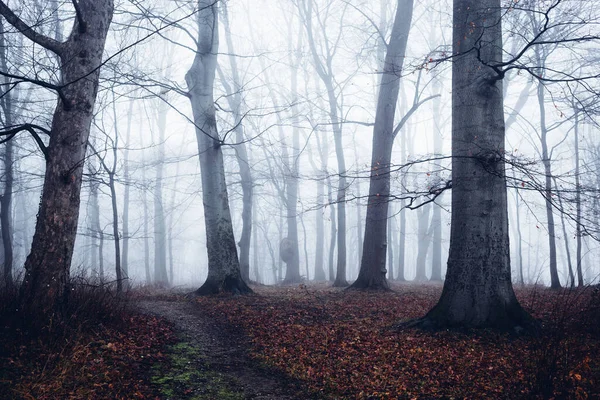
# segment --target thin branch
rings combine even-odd
[[[0,141],[0,143],[4,143],[13,138],[17,134],[22,131],[26,131],[30,133],[40,149],[44,155],[44,157],[47,161],[48,157],[47,147],[46,146],[36,131],[38,130],[45,134],[49,136],[50,132],[49,130],[40,126],[33,124],[24,124],[16,126],[8,127],[5,129],[0,131],[0,137],[7,136],[7,138]]]
[[[38,33],[17,16],[5,3],[3,0],[0,0],[0,14],[15,28],[33,42],[58,55],[61,55],[63,48],[63,44],[49,37]]]

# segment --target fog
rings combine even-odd
[[[300,282],[315,280],[318,242],[324,244],[321,259],[327,282],[335,279],[339,249],[331,229],[337,229],[337,208],[345,202],[346,277],[349,283],[356,279],[360,269],[372,163],[372,142],[382,64],[395,14],[396,2],[352,0],[272,1],[230,0],[219,5],[219,45],[214,90],[217,124],[223,152],[229,202],[236,243],[242,235],[243,192],[238,151],[244,146],[252,179],[252,222],[249,261],[249,281],[270,285],[284,282],[286,267],[279,254],[293,217],[297,227]],[[121,257],[129,284],[198,287],[207,279],[208,261],[199,150],[185,75],[196,57],[197,1],[118,1],[105,48],[99,88],[84,166],[77,234],[70,274],[108,281],[116,280],[113,207],[110,180],[114,178]],[[556,1],[533,6],[531,1],[503,15],[504,60],[511,60],[540,27],[535,25],[547,14],[552,22],[583,20],[544,38],[553,43],[537,46],[513,64],[519,67],[506,72],[504,81],[510,253],[513,281],[551,285],[549,236],[554,235],[558,276],[563,287],[569,284],[569,266],[581,263],[585,284],[598,282],[598,196],[600,151],[597,124],[597,82],[593,79],[567,81],[563,76],[584,76],[597,63],[596,12],[593,1]],[[447,2],[415,2],[405,59],[394,126],[408,116],[393,144],[387,246],[388,279],[398,280],[401,265],[405,281],[431,279],[435,251],[441,252],[441,271],[444,276],[449,247],[451,214],[452,58],[452,8]],[[15,123],[30,122],[50,129],[57,95],[32,81],[61,82],[57,59],[4,24],[6,60],[3,64],[3,93],[13,95]],[[13,236],[15,254],[13,276],[20,276],[32,241],[45,170],[43,155],[32,136],[22,132],[14,137]],[[74,12],[71,2],[20,0],[14,7],[19,16],[42,33],[60,40],[70,32]],[[333,129],[340,128],[345,170],[340,172]],[[295,215],[289,215],[288,191],[296,178],[298,187]],[[544,156],[551,163],[551,189],[545,190]],[[339,178],[345,178],[345,197],[338,200]],[[588,40],[559,43],[571,35]],[[554,222],[549,224],[547,210],[548,196]],[[308,3],[312,4],[311,23],[306,21]],[[543,14],[550,4],[558,3],[556,10]],[[576,191],[583,211],[577,216]],[[317,235],[319,219],[324,223],[321,237]],[[582,241],[579,259],[576,251],[578,236]],[[3,116],[4,128],[11,126]]]

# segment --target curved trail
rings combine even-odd
[[[305,392],[288,378],[277,372],[269,370],[250,358],[242,335],[227,329],[217,326],[204,314],[200,308],[189,302],[155,300],[145,300],[137,302],[138,307],[144,313],[164,318],[174,324],[180,344],[185,344],[189,358],[185,362],[195,364],[185,368],[195,371],[201,371],[202,377],[195,374],[183,383],[176,379],[179,386],[186,385],[173,398],[207,399],[215,396],[215,384],[217,392],[226,394],[219,395],[220,398],[274,400],[307,399],[315,397]],[[213,392],[207,393],[207,387],[211,387]]]

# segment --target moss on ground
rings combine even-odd
[[[151,382],[155,385],[162,396],[167,399],[182,399],[203,400],[214,399],[233,400],[244,399],[243,393],[237,387],[234,379],[226,376],[210,366],[203,358],[199,350],[193,344],[183,341],[170,346],[167,351],[169,360],[165,363],[157,364],[152,367],[152,373]]]

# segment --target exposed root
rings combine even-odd
[[[199,296],[212,295],[224,293],[230,293],[236,295],[241,295],[253,293],[252,289],[239,277],[234,277],[228,276],[223,281],[219,281],[212,279],[207,279],[205,283],[193,293]]]

